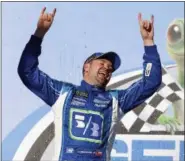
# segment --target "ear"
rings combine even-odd
[[[86,63],[85,65],[84,63],[84,73],[87,73],[88,72],[90,67],[90,63]]]

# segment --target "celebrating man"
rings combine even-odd
[[[39,97],[50,106],[51,106],[55,117],[54,121],[55,125],[55,152],[53,160],[68,161],[110,161],[110,155],[115,136],[115,128],[122,117],[129,111],[133,109],[142,103],[153,94],[160,87],[162,75],[160,58],[155,44],[154,43],[154,17],[152,16],[150,21],[146,20],[142,20],[141,14],[138,15],[138,19],[145,52],[143,58],[143,74],[141,79],[130,86],[129,88],[121,90],[106,90],[106,86],[111,78],[113,72],[119,68],[121,61],[117,53],[110,51],[105,53],[97,52],[88,57],[84,63],[82,71],[83,77],[80,87],[73,84],[53,79],[38,68],[38,58],[41,53],[41,44],[45,35],[51,26],[56,13],[56,9],[54,9],[53,13],[45,13],[46,8],[43,8],[38,22],[36,31],[31,37],[22,54],[18,68],[18,73],[25,86]]]

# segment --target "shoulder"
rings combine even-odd
[[[62,94],[71,90],[77,88],[77,85],[73,84],[74,83],[64,82],[60,81],[61,85],[62,83],[61,94]]]

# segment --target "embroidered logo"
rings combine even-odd
[[[100,114],[100,112],[88,110],[84,110],[73,108],[71,108],[70,111],[70,122],[69,127],[70,137],[75,140],[81,140],[90,142],[101,143],[102,141],[103,123],[103,119],[104,121],[103,115]]]
[[[150,76],[150,74],[152,67],[152,63],[147,63],[145,71],[145,76]]]

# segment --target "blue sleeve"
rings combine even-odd
[[[162,69],[160,59],[160,57],[157,50],[157,46],[155,45],[153,46],[146,46],[144,47],[145,51],[145,53],[143,57],[144,62],[143,63],[143,71],[142,78],[138,81],[134,83],[128,88],[124,90],[119,90],[118,93],[118,97],[119,105],[123,112],[126,113],[131,110],[138,106],[138,105],[142,103],[148,98],[154,94],[159,87],[160,87],[162,79]]]
[[[41,53],[41,47],[42,39],[39,38],[33,35],[32,35],[30,39],[26,45],[23,51],[18,67],[18,73],[20,78],[25,86],[40,98],[46,103],[50,106],[52,106],[55,102],[59,96],[61,90],[64,84],[65,83],[54,79],[53,79],[46,74],[38,68],[39,63],[38,58]]]

